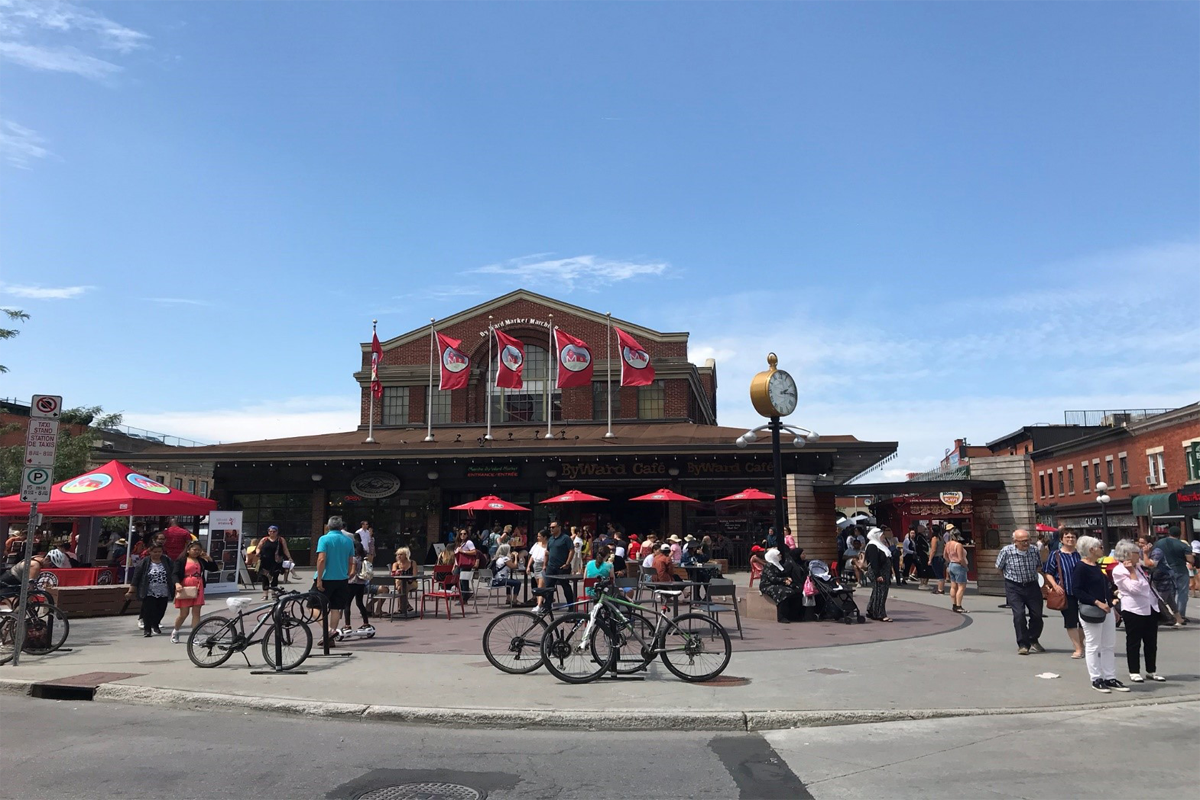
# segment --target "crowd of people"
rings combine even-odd
[[[1011,609],[1019,656],[1047,652],[1040,641],[1044,631],[1044,606],[1061,611],[1064,627],[1072,647],[1071,659],[1084,659],[1093,689],[1102,693],[1130,691],[1116,676],[1116,633],[1119,626],[1125,629],[1125,653],[1130,683],[1166,680],[1157,669],[1157,633],[1162,624],[1181,629],[1189,623],[1186,613],[1189,594],[1197,589],[1195,567],[1200,557],[1200,542],[1184,543],[1179,525],[1171,525],[1158,540],[1145,533],[1136,540],[1121,539],[1107,556],[1101,540],[1069,529],[1059,529],[1057,538],[1045,537],[1039,542],[1024,528],[1013,532],[1012,543],[1004,547],[997,556],[996,567],[1004,577],[1007,607]]]

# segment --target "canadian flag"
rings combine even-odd
[[[371,392],[376,399],[380,398],[383,393],[383,388],[378,376],[378,368],[382,359],[382,351],[380,342],[376,333],[373,332],[373,336],[371,350],[372,354],[371,363]]]
[[[440,353],[440,378],[439,389],[444,390],[453,390],[466,388],[468,384],[470,359],[461,349],[461,341],[441,334],[437,333],[438,348]]]
[[[496,387],[519,389],[523,386],[522,372],[525,359],[524,343],[498,330],[495,330],[498,357],[497,362]]]
[[[572,336],[557,328],[554,332],[555,346],[558,362],[556,386],[562,388],[590,386],[593,376],[593,359],[590,347],[582,340]]]
[[[617,333],[621,365],[621,386],[643,386],[652,384],[655,378],[655,372],[650,356],[633,337],[614,326],[613,330]]]

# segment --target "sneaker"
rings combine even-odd
[[[180,632],[176,629],[171,632],[170,639],[171,643],[176,644],[180,643],[179,633]]]
[[[1115,691],[1122,692],[1127,692],[1131,691],[1129,687],[1124,686],[1120,681],[1114,679],[1105,680],[1104,682],[1106,686]]]
[[[157,626],[153,626],[153,633],[156,635],[163,635],[163,633],[160,626],[155,625]]]
[[[1184,627],[1184,623],[1180,622],[1175,622],[1171,627],[1175,629],[1180,629]]]
[[[1112,690],[1106,685],[1104,681],[1097,679],[1092,682],[1092,688],[1097,691],[1103,693],[1111,693]]]
[[[143,638],[152,638],[152,634],[150,630],[146,629],[143,633]]]
[[[1034,653],[1045,653],[1046,649],[1037,642],[1033,642],[1030,647],[1030,651]]]
[[[1145,681],[1141,674],[1130,673],[1129,678],[1132,683],[1141,683]]]
[[[137,621],[137,626],[139,629],[143,629],[145,624],[143,619],[139,618]]]
[[[1018,655],[1024,656],[1029,654],[1031,650],[1027,647],[1020,647],[1018,650]]]
[[[1146,676],[1152,681],[1159,682],[1166,682],[1167,679],[1159,674],[1155,673],[1151,673]]]

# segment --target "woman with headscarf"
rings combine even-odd
[[[765,563],[760,581],[760,592],[777,606],[777,622],[788,623],[802,618],[803,610],[802,584],[797,584],[784,567],[779,548],[769,548],[765,554]]]
[[[872,527],[868,533],[868,543],[864,552],[867,564],[867,578],[872,587],[872,592],[867,608],[866,617],[877,621],[892,622],[886,611],[886,603],[891,581],[891,551],[884,541],[884,533],[879,527]]]

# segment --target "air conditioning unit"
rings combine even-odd
[[[1152,486],[1157,485],[1155,480],[1152,476],[1148,476],[1144,479],[1147,485]]]

